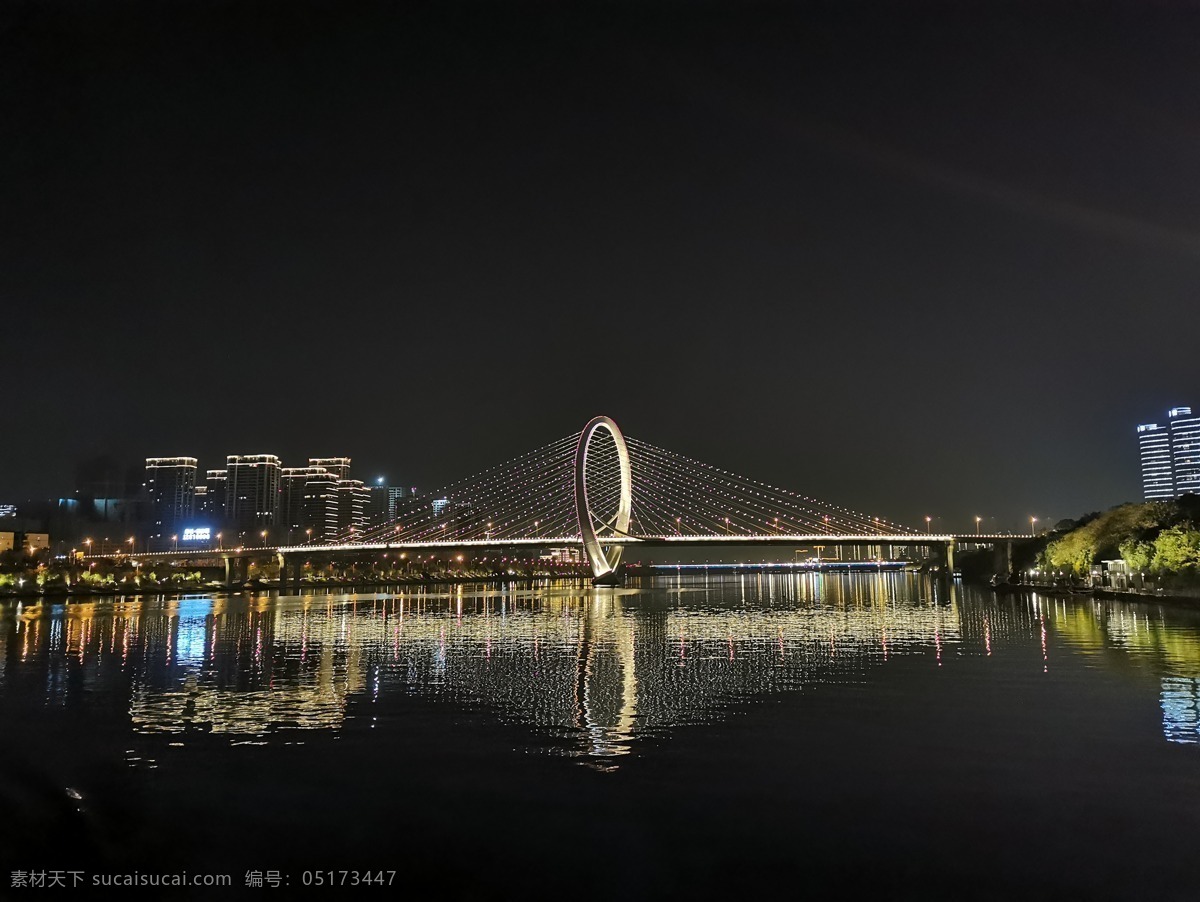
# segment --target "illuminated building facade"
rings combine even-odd
[[[227,476],[226,521],[241,532],[252,532],[275,526],[278,520],[281,470],[280,460],[276,455],[266,454],[249,455],[228,455],[226,468]]]
[[[335,475],[320,468],[312,468],[319,471],[308,477],[306,481],[304,505],[305,541],[329,542],[334,540],[338,531],[339,514],[338,479]],[[312,529],[311,536],[306,530]]]
[[[362,480],[348,479],[340,479],[337,484],[338,510],[338,535],[347,540],[353,540],[367,529],[367,510],[369,502],[369,493]]]
[[[281,530],[280,540],[289,544],[331,540],[338,531],[339,480],[334,474],[320,466],[283,468],[281,473],[280,514],[278,526]]]
[[[1193,414],[1190,407],[1176,407],[1167,412],[1170,432],[1175,497],[1190,493],[1200,495],[1200,415]]]
[[[1174,498],[1174,486],[1171,457],[1170,437],[1168,429],[1157,424],[1142,424],[1137,427],[1143,492],[1144,499],[1148,501]]]
[[[1137,429],[1144,500],[1172,500],[1188,493],[1200,495],[1200,415],[1193,414],[1191,407],[1177,407],[1168,410],[1166,426],[1155,423],[1138,425]]]
[[[197,459],[192,457],[167,457],[163,458],[147,458],[145,467],[147,496],[149,501],[151,526],[153,534],[161,535],[170,532],[194,515],[196,490]]]
[[[323,469],[334,475],[336,479],[341,480],[348,479],[350,470],[351,458],[347,457],[330,457],[328,458],[309,458],[309,467]]]
[[[304,515],[304,500],[307,477],[313,472],[323,472],[319,468],[301,467],[282,467],[280,475],[280,496],[278,526],[287,533],[281,536],[281,540],[291,541],[290,537],[298,530],[303,531],[306,525]]]
[[[205,484],[206,490],[203,501],[204,507],[202,511],[209,520],[218,523],[223,523],[226,518],[226,509],[228,472],[224,469],[208,469],[206,473]]]

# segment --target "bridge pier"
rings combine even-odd
[[[246,577],[245,563],[244,559],[233,555],[224,555],[222,558],[224,563],[225,585],[239,585],[245,581]]]
[[[610,587],[623,586],[625,581],[624,566],[619,564],[615,569],[611,570],[606,573],[599,576],[594,576],[592,580],[592,586]]]
[[[1012,560],[1013,544],[1010,540],[1009,542],[998,542],[993,545],[993,569],[994,573],[1008,576],[1012,571]]]
[[[286,590],[290,587],[299,584],[303,569],[303,562],[299,556],[287,556],[282,552],[277,552],[277,559],[279,570],[279,587],[281,591]]]
[[[936,565],[949,575],[952,575],[955,564],[955,558],[954,558],[956,543],[951,538],[948,542],[936,544],[932,550]]]

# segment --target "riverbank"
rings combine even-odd
[[[1115,589],[1110,587],[1070,586],[1061,584],[1013,583],[990,587],[997,594],[1035,594],[1059,597],[1089,597],[1107,600],[1177,604],[1181,606],[1200,608],[1200,588],[1186,589],[1168,589],[1164,588],[1144,589]],[[986,583],[975,583],[986,587]]]
[[[414,588],[476,584],[503,586],[515,585],[534,586],[552,583],[591,586],[590,577],[585,575],[538,574],[527,575],[510,574],[498,575],[465,574],[382,580],[330,581],[303,581],[282,587],[274,580],[252,581],[236,584],[120,585],[114,588],[76,588],[47,591],[17,589],[0,594],[0,603],[49,600],[63,602],[146,596],[175,597],[218,594],[223,595],[264,592],[279,592],[283,594],[301,594],[309,590],[349,591],[368,590],[402,590]]]

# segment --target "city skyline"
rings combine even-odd
[[[396,502],[411,493],[411,488],[390,485],[382,475],[367,482],[350,476],[352,457],[309,457],[306,466],[285,466],[278,454],[227,454],[224,468],[206,469],[203,482],[199,481],[199,460],[193,457],[146,458],[146,480],[142,494],[149,507],[138,525],[147,540],[177,539],[179,534],[204,526],[212,535],[221,528],[229,528],[231,538],[269,532],[280,533],[289,541],[329,541],[342,536],[353,536],[381,523],[394,512]]]
[[[178,502],[182,494],[188,505],[171,518],[176,528],[185,521],[234,524],[246,535],[259,528],[283,525],[292,534],[297,529],[324,537],[349,535],[352,527],[364,531],[367,521],[364,513],[372,489],[382,487],[400,496],[418,493],[414,486],[394,486],[382,475],[368,481],[348,478],[352,457],[307,458],[307,466],[284,467],[282,456],[273,454],[225,455],[226,468],[205,469],[204,481],[200,481],[199,457],[145,457],[146,480],[135,495],[125,491],[124,501],[145,500],[150,506],[138,530],[158,538],[175,531],[161,522],[153,473],[160,466],[181,463],[192,472],[182,488],[174,482],[168,483]],[[1149,423],[1136,425],[1142,484],[1141,500],[1169,500],[1200,488],[1200,416],[1192,415],[1190,406],[1180,406],[1167,410],[1167,427]],[[259,462],[269,463],[276,471],[274,489],[259,488],[273,499],[273,508],[243,518],[229,505],[228,468],[236,461],[245,461],[255,468]],[[1076,514],[1042,516],[978,514],[957,517],[937,512],[914,519],[908,526],[919,528],[922,522],[928,530],[935,521],[942,532],[964,531],[973,523],[977,532],[985,522],[992,531],[1014,531],[1027,522],[1032,530],[1040,520],[1044,530],[1060,519],[1073,519]],[[318,474],[329,477],[334,500],[323,502],[328,510],[318,517],[309,510],[312,504],[289,499],[288,479],[302,484]],[[349,498],[352,491],[360,500],[337,502],[337,493]],[[20,505],[5,504],[9,516],[19,512]],[[26,499],[40,506],[55,499]],[[443,491],[441,486],[427,490],[431,498]],[[1182,474],[1182,487],[1177,485],[1176,473]],[[394,509],[396,498],[387,506]]]
[[[405,470],[412,483],[438,486],[606,412],[630,432],[757,477],[912,523],[927,515],[1072,516],[1138,498],[1137,451],[1125,437],[1146,411],[1200,397],[1191,330],[1156,326],[1191,321],[1200,262],[1190,117],[1200,78],[1180,11],[1169,5],[1116,4],[1087,16],[1054,6],[957,9],[934,5],[884,5],[870,16],[839,8],[710,6],[681,15],[669,8],[493,8],[447,4],[422,12],[371,2],[310,10],[269,2],[253,20],[210,0],[167,7],[139,0],[100,9],[20,3],[0,33],[0,108],[14,138],[4,145],[0,205],[13,227],[0,252],[6,302],[18,320],[0,338],[6,364],[37,387],[12,427],[39,452],[0,447],[0,498],[49,496],[76,459],[102,453],[134,461],[148,443],[209,459],[228,448],[267,448],[294,460],[316,445],[351,453],[368,472]]]

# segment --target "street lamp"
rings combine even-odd
[[[222,543],[222,532],[217,532],[216,536],[218,543],[218,549],[220,550],[223,548]]]
[[[931,533],[931,516],[926,516],[925,518],[927,526],[927,534]]]
[[[1036,536],[1036,523],[1038,518],[1032,516],[1030,517],[1031,527],[1031,533]]]
[[[982,519],[979,515],[975,517],[976,534],[979,535],[980,533],[980,524]]]
[[[173,544],[173,551],[178,551],[178,535],[176,534],[171,537]]]
[[[263,544],[265,547],[268,530],[263,530],[259,533]]]
[[[90,557],[92,550],[93,540],[90,538],[86,538],[83,543],[88,546],[88,553]]]
[[[130,555],[134,554],[135,548],[135,537],[131,537],[126,540],[130,546]]]
[[[312,528],[308,528],[305,530],[306,534],[306,543],[311,542],[312,534]]]

